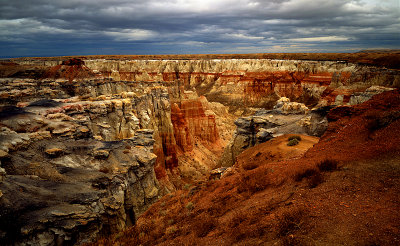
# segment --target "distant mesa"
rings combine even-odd
[[[85,64],[83,60],[77,58],[73,58],[62,62],[61,66],[62,65],[71,66],[78,65],[76,66],[81,66]]]

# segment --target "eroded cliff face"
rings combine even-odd
[[[4,171],[0,189],[2,193],[0,198],[1,216],[0,229],[1,233],[0,242],[5,245],[72,245],[90,241],[101,235],[118,232],[135,221],[160,195],[159,185],[155,177],[154,167],[157,156],[153,153],[153,129],[138,129],[128,138],[118,140],[113,136],[112,131],[101,131],[91,126],[90,119],[105,117],[106,111],[91,110],[92,104],[63,103],[49,100],[43,100],[31,104],[21,110],[11,106],[2,109],[0,139],[1,165]],[[113,140],[105,141],[96,133]],[[116,107],[110,106],[113,110],[118,111]]]
[[[43,61],[39,60],[17,61],[25,67],[33,66],[37,71],[31,79],[29,71],[18,72],[0,80],[1,123],[0,154],[0,201],[2,221],[0,239],[7,243],[14,241],[18,243],[35,242],[51,246],[54,242],[69,243],[82,243],[101,235],[115,232],[133,223],[142,212],[162,195],[181,187],[185,184],[204,179],[211,170],[222,165],[232,165],[237,155],[247,148],[284,133],[298,133],[317,135],[324,131],[324,116],[310,114],[312,107],[361,103],[384,89],[372,85],[400,87],[400,72],[394,70],[337,62],[254,59],[196,60],[98,60]],[[283,97],[303,104],[292,103],[273,111],[268,111]],[[14,227],[8,227],[15,213],[19,217]],[[23,190],[13,199],[14,190]]]
[[[355,89],[364,90],[372,85],[395,86],[400,86],[399,71],[354,64],[344,62],[320,61],[282,60],[258,59],[225,59],[223,60],[149,60],[145,61],[141,60],[112,61],[108,60],[86,60],[87,67],[107,78],[111,78],[115,80],[140,81],[153,81],[171,83],[178,81],[186,90],[195,88],[199,95],[205,95],[209,101],[216,101],[231,106],[262,107],[272,107],[274,102],[281,97],[287,97],[292,100],[304,102],[308,106],[316,103],[323,97],[326,101],[321,103],[332,104],[338,96],[343,98],[341,103],[348,103],[350,96]]]

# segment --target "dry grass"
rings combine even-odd
[[[206,214],[201,214],[195,218],[195,222],[193,224],[193,230],[196,236],[199,237],[203,237],[207,236],[207,234],[217,227],[218,224],[216,219],[210,216],[209,214],[205,213]]]
[[[238,187],[237,189],[239,193],[242,193],[247,192],[251,194],[261,191],[267,188],[270,184],[268,180],[267,173],[267,169],[263,168],[258,168],[244,173],[240,175]]]
[[[318,169],[323,172],[329,171],[333,171],[338,169],[338,161],[336,160],[331,159],[327,159],[323,161],[322,161],[317,164]]]
[[[277,226],[277,233],[279,237],[284,237],[294,233],[295,231],[299,230],[304,222],[305,214],[305,210],[302,208],[295,208],[295,209],[284,212],[280,218],[279,219]]]
[[[308,168],[294,175],[294,179],[296,182],[300,182],[304,179],[306,178],[308,183],[309,188],[314,188],[316,187],[324,181],[323,177],[320,171],[312,168]]]

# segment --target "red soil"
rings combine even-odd
[[[238,158],[236,170],[217,181],[210,181],[166,196],[156,203],[138,220],[137,225],[116,236],[101,240],[96,245],[248,245],[400,245],[400,90],[379,94],[364,104],[352,107],[340,107],[331,111],[329,117],[331,121],[328,130],[317,144],[306,152],[304,156],[298,159],[284,160],[272,157],[271,153],[278,150],[285,152],[281,138],[245,151]]]

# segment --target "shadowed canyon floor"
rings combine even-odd
[[[400,52],[365,52],[350,54],[259,54],[235,55],[106,56],[23,58],[1,60],[0,68],[0,245],[81,245],[106,237],[97,244],[226,245],[280,244],[285,245],[316,245],[335,244],[388,245],[399,240],[399,198],[398,133],[400,72],[398,68]]]

